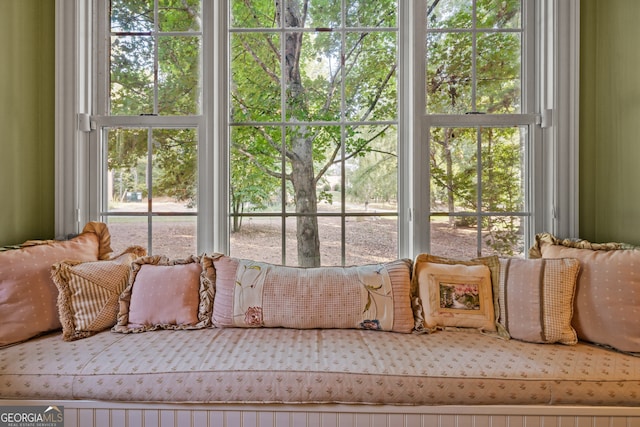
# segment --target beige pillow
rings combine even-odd
[[[557,258],[577,258],[581,264],[581,270],[578,276],[574,304],[574,313],[572,324],[577,333],[579,339],[615,348],[622,351],[636,353],[640,353],[640,248],[620,243],[607,243],[603,244],[593,243],[584,240],[576,241],[558,239],[549,233],[536,235],[536,241],[530,252],[530,257]]]
[[[494,319],[497,319],[499,315],[498,308],[498,284],[500,268],[499,257],[495,255],[464,260],[442,257],[426,253],[422,253],[417,256],[414,262],[414,268],[412,282],[412,292],[418,295],[418,276],[415,271],[426,262],[439,264],[460,265],[484,265],[488,267],[491,273],[491,284],[492,288],[491,292],[493,296]],[[416,330],[425,329],[423,302],[418,296],[417,301],[414,305],[414,316],[416,320]],[[507,331],[500,324],[496,323],[497,333],[505,338],[509,337]]]
[[[52,268],[52,278],[59,291],[58,300],[58,306],[63,332],[63,340],[70,341],[88,337],[100,331],[111,328],[116,322],[119,306],[119,296],[128,283],[132,262],[136,259],[146,255],[146,250],[138,246],[134,246],[127,249],[121,254],[105,261],[82,262],[76,261],[66,261],[54,264]]]
[[[512,338],[535,343],[550,343],[577,344],[576,332],[571,325],[575,286],[580,264],[577,259],[525,259],[511,258],[500,260],[499,299],[499,323],[506,328]]]
[[[426,254],[422,254],[415,258],[414,266],[413,279],[417,286],[421,304],[424,326],[428,331],[440,327],[453,327],[476,328],[488,331],[496,331],[495,314],[493,300],[491,270],[485,263],[477,261],[458,261],[435,257]]]
[[[139,258],[133,262],[128,284],[120,297],[117,324],[111,329],[116,332],[141,332],[162,329],[200,329],[211,325],[211,313],[214,293],[213,288],[214,278],[213,269],[202,265],[197,257],[193,256],[186,259],[171,260],[164,256],[150,256]]]
[[[305,329],[310,328],[352,328],[373,329],[408,333],[412,331],[414,323],[409,294],[411,266],[411,260],[399,260],[387,263],[346,267],[324,267],[314,268],[288,267],[214,254],[203,257],[213,263],[216,273],[216,293],[213,311],[213,325],[220,327],[281,327]]]
[[[61,328],[57,306],[58,291],[50,276],[52,264],[65,260],[92,261],[108,258],[111,251],[109,231],[104,223],[87,223],[82,234],[67,241],[57,241],[53,240],[25,242],[20,249],[0,252],[0,347],[25,340],[43,333]]]

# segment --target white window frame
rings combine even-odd
[[[532,163],[535,170],[533,188],[533,233],[547,231],[563,237],[578,237],[578,146],[579,68],[579,0],[541,0],[535,2],[536,14],[535,49],[525,53],[534,56],[537,64],[535,80],[535,107],[541,127],[534,149]],[[96,70],[94,29],[97,25],[94,10],[97,0],[56,0],[55,151],[55,232],[58,239],[80,232],[85,223],[97,219],[97,157],[92,150],[92,140],[97,132],[91,129],[91,116],[96,110],[96,84],[92,73]],[[413,40],[425,40],[425,30],[420,19],[425,2],[400,0],[399,21],[400,58],[399,79],[399,148],[399,257],[412,257],[428,250],[429,223],[423,219],[428,217],[429,207],[428,192],[424,192],[425,172],[422,160],[427,158],[426,131],[422,118],[425,110],[424,61],[423,46]],[[227,10],[226,1],[211,1],[211,8],[205,8],[205,19],[210,19],[216,31],[205,31],[204,37],[211,48],[204,56],[205,73],[214,76],[205,89],[203,109],[205,141],[199,149],[198,251],[228,251],[228,112],[226,56]]]

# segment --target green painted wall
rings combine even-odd
[[[640,26],[637,21],[640,16],[640,0],[581,0],[580,162],[580,237],[594,241],[623,241],[640,245]]]
[[[0,0],[0,96],[0,245],[15,244],[32,238],[54,238],[54,78],[55,0]]]
[[[581,0],[580,200],[580,236],[595,241],[624,241],[640,245],[640,47],[640,26],[636,20],[640,15],[640,0]],[[54,0],[0,0],[0,53],[0,245],[13,244],[34,238],[53,238],[54,231]]]

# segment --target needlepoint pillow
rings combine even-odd
[[[78,261],[65,261],[52,265],[52,278],[59,291],[58,300],[58,306],[63,332],[62,336],[65,342],[88,337],[100,331],[111,328],[116,323],[119,306],[119,297],[128,283],[132,262],[136,259],[146,255],[146,250],[138,246],[134,246],[127,249],[121,254],[105,261],[82,262]]]
[[[129,283],[120,296],[117,323],[111,330],[125,333],[150,331],[160,329],[200,329],[211,325],[211,314],[214,291],[213,284],[214,277],[212,268],[200,263],[200,259],[194,256],[184,259],[170,259],[165,256],[150,256],[139,258],[132,262]]]
[[[304,329],[315,328],[350,328],[373,329],[408,333],[412,331],[414,323],[410,300],[410,282],[411,260],[399,260],[387,263],[344,267],[320,267],[316,268],[288,267],[214,254],[203,257],[213,263],[216,276],[215,282],[216,292],[213,311],[213,325],[219,327],[280,327]]]
[[[536,235],[536,242],[530,250],[530,257],[555,258],[567,257],[578,259],[582,265],[577,280],[572,325],[576,331],[579,339],[611,347],[625,352],[640,353],[640,248],[620,243],[594,243],[584,240],[559,239],[548,233]]]
[[[422,316],[425,329],[432,330],[441,327],[456,327],[481,329],[485,331],[496,331],[492,284],[492,271],[488,264],[497,264],[498,257],[490,257],[480,260],[453,260],[421,253],[416,258],[414,265],[413,279],[416,284],[421,302]]]
[[[581,263],[575,259],[525,259],[511,258],[500,260],[499,298],[499,323],[506,328],[512,338],[535,343],[559,343],[571,345],[577,343],[576,333],[571,324],[573,313],[573,304],[576,280]]]
[[[46,240],[25,242],[21,248],[0,252],[0,346],[7,345],[26,340],[35,336],[61,327],[57,305],[58,291],[50,276],[52,264],[68,259],[82,261],[95,261],[108,258],[111,252],[109,231],[104,223],[88,223],[81,234],[67,241]]]

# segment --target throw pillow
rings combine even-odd
[[[484,262],[470,260],[464,261],[451,260],[426,254],[422,254],[415,258],[414,266],[413,279],[417,286],[421,304],[424,327],[428,330],[433,330],[439,327],[452,327],[477,328],[486,331],[496,331],[492,286],[491,268]]]
[[[594,243],[584,240],[575,241],[567,239],[559,239],[548,233],[536,235],[536,241],[530,252],[530,257],[557,258],[565,257],[578,259],[581,264],[581,270],[578,276],[575,295],[572,325],[576,331],[579,339],[611,347],[625,352],[640,353],[640,248],[620,243]]]
[[[498,321],[508,332],[512,338],[535,343],[559,343],[571,345],[577,343],[576,333],[571,325],[575,286],[580,264],[577,259],[525,259],[511,258],[500,260],[499,299],[499,309],[500,313]]]
[[[54,264],[52,268],[52,278],[58,289],[58,308],[63,331],[63,340],[70,341],[88,337],[100,331],[110,328],[116,323],[119,306],[119,297],[128,283],[132,262],[136,259],[146,255],[146,250],[138,246],[134,246],[127,249],[121,254],[105,261],[82,262],[78,261],[66,261]]]
[[[59,329],[61,325],[57,308],[58,291],[50,276],[52,264],[65,260],[92,261],[108,258],[111,251],[109,231],[104,223],[88,223],[81,234],[67,241],[46,240],[25,242],[21,248],[0,252],[0,325],[0,347],[25,340],[46,332]]]
[[[413,292],[418,293],[420,275],[419,271],[423,269],[425,263],[430,263],[452,265],[462,265],[466,266],[479,265],[484,265],[489,268],[491,276],[491,293],[493,297],[493,301],[494,319],[497,319],[499,315],[498,296],[498,284],[500,268],[499,258],[496,256],[490,256],[482,257],[466,260],[455,259],[437,256],[430,254],[424,253],[418,255],[414,262],[413,281],[412,288]],[[423,301],[418,296],[418,302],[414,308],[414,315],[416,319],[416,329],[424,329],[426,326]],[[496,323],[495,326],[499,335],[505,338],[509,338],[507,331],[500,324]],[[432,327],[427,329],[433,329]]]
[[[212,269],[203,268],[198,257],[192,256],[188,258],[171,260],[165,256],[150,256],[139,258],[133,262],[128,284],[120,297],[117,324],[111,329],[116,332],[141,332],[162,329],[200,329],[211,325],[211,314],[213,299],[213,289],[214,278]]]
[[[203,258],[211,261],[216,271],[216,294],[213,311],[213,325],[220,327],[280,327],[306,329],[311,328],[351,328],[372,329],[408,333],[412,331],[414,323],[410,299],[411,260],[398,260],[386,263],[345,267],[320,267],[316,268],[288,267],[214,254]]]

